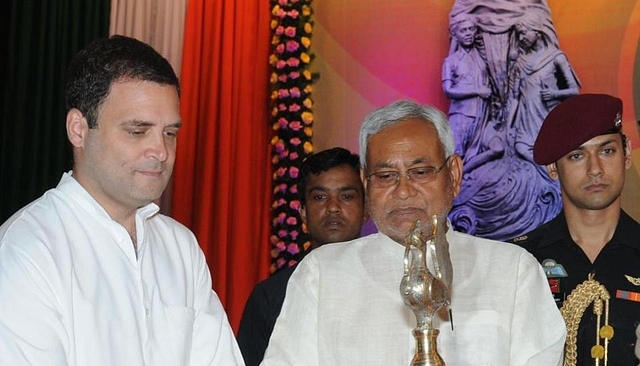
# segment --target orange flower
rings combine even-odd
[[[275,5],[272,9],[272,13],[274,16],[278,15],[278,12],[279,14],[281,8],[280,7],[279,5]]]
[[[304,27],[304,31],[309,34],[312,33],[312,26],[309,22],[305,23]]]
[[[308,112],[303,112],[301,115],[301,117],[304,123],[308,125],[309,124],[313,122],[314,118],[312,113]]]
[[[276,56],[272,54],[271,54],[269,58],[269,64],[273,66],[275,66],[278,60],[277,56]]]
[[[309,63],[310,61],[310,57],[307,53],[303,52],[300,55],[300,60],[305,63]]]
[[[302,15],[305,16],[310,16],[311,14],[311,8],[309,6],[305,5],[303,5],[302,10]]]
[[[300,41],[305,48],[309,48],[309,47],[311,44],[311,39],[308,37],[303,37],[305,36],[301,37]]]
[[[271,74],[270,79],[270,83],[272,84],[276,84],[278,80],[278,75],[274,72],[272,73]]]
[[[304,89],[304,92],[308,94],[311,94],[313,89],[311,85],[307,85]]]
[[[303,71],[303,75],[307,80],[311,80],[312,76],[311,72],[309,70],[305,70]]]
[[[313,146],[309,141],[305,142],[303,146],[304,148],[305,153],[309,154],[313,152]]]
[[[313,131],[311,127],[305,127],[304,130],[305,135],[308,137],[312,137],[313,135]]]
[[[273,21],[272,19],[270,25],[271,29],[275,29],[278,25],[279,23],[278,21],[274,19]]]
[[[313,102],[310,98],[306,98],[303,102],[303,105],[308,108],[311,109],[313,106]]]

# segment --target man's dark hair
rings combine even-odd
[[[99,108],[109,94],[112,84],[116,82],[135,80],[154,82],[160,84],[174,86],[179,94],[179,81],[170,63],[149,45],[133,38],[118,35],[94,40],[85,48],[76,54],[72,60],[68,69],[65,92],[66,111],[75,108],[79,109],[87,119],[90,128],[96,128]]]
[[[299,175],[298,188],[302,205],[305,205],[306,201],[305,192],[311,174],[316,175],[336,167],[345,165],[353,169],[356,175],[359,175],[360,163],[358,154],[353,153],[345,148],[336,147],[313,154],[306,158],[302,164]]]

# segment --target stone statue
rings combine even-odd
[[[463,156],[464,168],[461,192],[455,201],[449,217],[456,230],[479,236],[499,240],[508,240],[532,230],[556,216],[561,208],[559,185],[548,176],[545,169],[532,161],[532,147],[542,122],[549,111],[563,99],[578,93],[580,84],[565,55],[561,52],[546,0],[456,0],[450,14],[451,44],[450,53],[443,63],[443,89],[451,101],[449,117],[456,141],[456,151]],[[492,94],[475,98],[482,101],[482,108],[471,107],[464,112],[464,99],[452,92],[455,79],[447,80],[447,70],[452,70],[453,60],[463,59],[476,66],[465,65],[466,69],[479,71],[489,79],[485,84]],[[475,38],[472,46],[460,46],[469,42],[461,30],[469,27],[468,23],[475,25]],[[460,128],[460,115],[467,117],[468,129]],[[454,56],[462,50],[475,56],[463,58]],[[474,116],[473,123],[469,123],[469,116]]]
[[[449,112],[449,120],[455,137],[455,152],[464,157],[467,148],[487,114],[487,100],[492,95],[487,67],[475,44],[477,29],[473,15],[462,14],[451,21],[450,30],[453,52],[445,59],[442,70],[442,84],[444,93],[451,101]]]
[[[525,13],[521,19],[514,27],[521,51],[515,62],[513,76],[516,80],[514,84],[514,94],[517,101],[513,123],[516,133],[514,144],[515,150],[524,158],[533,162],[533,145],[540,129],[542,122],[551,109],[568,97],[579,94],[579,82],[564,53],[559,50],[556,37],[550,19],[541,18],[538,13]]]

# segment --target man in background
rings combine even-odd
[[[359,237],[362,226],[368,218],[365,212],[363,187],[359,175],[359,156],[343,148],[337,147],[310,155],[302,164],[299,177],[298,189],[301,194],[301,206],[300,213],[302,221],[306,226],[310,237],[311,249],[330,243],[350,241]],[[256,285],[246,304],[238,333],[238,342],[247,366],[259,365],[263,358],[273,328],[282,306],[288,281],[295,268],[294,266],[282,270]]]
[[[192,232],[171,218],[159,214],[159,207],[152,202],[161,196],[172,173],[175,158],[177,133],[182,125],[179,104],[179,81],[168,61],[149,46],[133,38],[115,36],[93,42],[73,58],[68,71],[66,87],[66,131],[73,150],[73,170],[63,175],[58,185],[15,214],[0,227],[0,365],[240,365],[244,364],[222,305],[211,287],[210,273],[203,254]]]
[[[409,101],[399,101],[378,109],[367,116],[360,128],[361,179],[364,183],[367,208],[379,232],[353,241],[346,245],[326,245],[311,252],[302,260],[290,279],[285,300],[263,361],[263,365],[349,365],[409,365],[416,350],[413,332],[417,321],[400,294],[400,283],[404,275],[405,240],[419,219],[421,223],[431,222],[433,215],[443,217],[449,212],[462,180],[462,160],[454,151],[453,137],[446,116],[436,108]],[[515,246],[458,233],[449,228],[446,233],[453,273],[451,304],[452,319],[445,310],[434,315],[434,326],[439,329],[437,348],[447,365],[500,365],[521,366],[560,365],[565,337],[564,323],[550,293],[541,268],[533,256]]]
[[[590,275],[607,289],[611,297],[608,321],[614,332],[608,346],[608,365],[635,365],[639,360],[634,356],[635,328],[640,322],[640,225],[621,209],[621,194],[625,180],[625,172],[632,164],[630,141],[622,131],[622,102],[619,98],[602,94],[583,94],[568,98],[553,109],[545,119],[535,143],[533,152],[536,163],[545,165],[550,177],[559,180],[564,208],[557,217],[535,230],[512,241],[531,252],[547,269],[550,283],[553,287],[558,305],[562,305],[568,295]],[[577,335],[578,365],[593,364],[591,349],[595,344],[598,323],[591,307],[584,311]]]

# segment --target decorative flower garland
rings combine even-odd
[[[313,152],[312,138],[314,117],[312,112],[313,102],[311,98],[312,84],[318,76],[308,70],[313,57],[309,50],[313,26],[311,0],[271,0],[272,18],[271,23],[273,52],[270,57],[269,62],[273,69],[270,79],[272,108],[270,122],[275,134],[271,141],[272,149],[272,162],[274,169],[273,182],[272,225],[270,240],[272,247],[271,254],[272,260],[271,273],[295,264],[310,246],[309,237],[302,225],[299,213],[300,202],[297,187],[298,174],[303,160]]]

